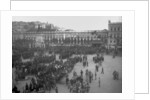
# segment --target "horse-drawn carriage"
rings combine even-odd
[[[119,72],[115,71],[113,73],[113,79],[115,80],[119,80]]]
[[[77,75],[77,76],[72,78],[70,81],[70,86],[71,84],[70,90],[71,88],[70,92],[75,93],[85,93],[89,92],[90,87],[88,83],[84,82],[83,83],[83,78],[82,77]]]
[[[98,56],[93,57],[93,61],[96,63],[104,61],[104,57],[101,55],[102,56],[96,55]]]

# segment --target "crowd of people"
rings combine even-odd
[[[90,86],[88,81],[84,81],[83,76],[83,71],[81,71],[81,75],[77,75],[77,74],[74,70],[73,75],[73,76],[70,80],[67,75],[66,80],[66,85],[67,85],[70,92],[71,93],[88,93],[90,89]]]
[[[100,78],[101,77],[97,78],[97,72],[99,72],[99,68],[104,60],[104,58],[102,54],[100,56],[98,53],[96,57],[93,57],[93,61],[99,65],[96,65],[95,68],[95,73],[93,73],[89,70],[85,70],[87,71],[85,73],[81,70],[81,74],[79,76],[75,71],[71,80],[70,78],[69,80],[68,75],[73,69],[75,64],[79,62],[83,63],[83,67],[88,67],[88,63],[87,56],[86,54],[95,52],[95,53],[98,51],[92,51],[92,49],[87,49],[83,48],[85,51],[85,53],[84,53],[80,52],[83,50],[81,49],[70,49],[70,51],[69,51],[66,49],[59,53],[59,60],[56,60],[56,55],[50,51],[49,53],[51,53],[51,56],[43,56],[42,53],[44,51],[39,49],[38,53],[40,54],[37,56],[34,55],[34,52],[37,52],[37,50],[34,51],[32,48],[31,53],[29,49],[28,51],[22,52],[22,49],[18,52],[19,49],[15,49],[12,51],[15,51],[13,55],[13,63],[12,67],[15,68],[15,76],[14,80],[16,81],[14,85],[13,83],[13,90],[12,88],[13,93],[17,93],[22,92],[26,93],[35,92],[48,91],[52,91],[50,90],[55,89],[57,93],[59,92],[56,83],[64,77],[66,77],[66,83],[70,92],[73,93],[88,93],[90,89],[90,84],[94,79],[94,74],[95,76],[95,80],[98,79],[99,79],[98,83],[100,88]],[[17,88],[17,81],[21,80],[25,80],[26,76],[28,76],[29,75],[36,77],[29,80],[32,81],[28,84],[25,84],[25,85],[22,90],[19,90],[18,86]],[[21,61],[21,58],[32,58],[33,60],[25,63]],[[113,76],[114,76],[114,80],[118,80],[119,74],[117,71],[114,71]],[[101,74],[104,74],[104,69],[102,66]],[[74,54],[79,56],[71,57]],[[83,78],[84,74],[85,74],[86,79]],[[66,59],[66,61],[63,61],[63,59]],[[82,55],[84,56],[81,56],[81,53],[82,53]]]
[[[101,85],[101,81],[99,76],[99,79],[97,75],[99,71],[100,70],[98,70],[100,66],[102,67],[101,74],[104,74],[104,70],[102,66],[100,65],[96,65],[95,68],[95,72],[94,74],[93,72],[87,69],[86,70],[84,73],[82,69],[80,72],[80,75],[77,75],[77,72],[74,71],[73,74],[73,76],[70,80],[67,75],[66,80],[66,85],[67,85],[70,92],[71,93],[88,93],[90,90],[90,85],[93,81],[98,79],[98,87],[102,86]],[[101,55],[102,59],[98,60],[97,64],[98,63],[102,63],[104,60],[104,59]],[[87,57],[85,54],[83,57],[83,62],[85,61],[89,62],[87,61]],[[94,80],[94,75],[95,74],[95,78]],[[84,77],[85,75],[85,79]],[[84,69],[84,66],[83,67]]]
[[[27,92],[36,92],[32,90],[36,90],[37,93],[42,87],[45,90],[49,90],[49,91],[54,88],[56,88],[56,83],[62,78],[72,71],[73,68],[75,64],[82,61],[82,60],[81,56],[69,57],[68,57],[66,61],[61,60],[63,59],[56,60],[56,55],[53,55],[49,57],[38,56],[33,58],[35,59],[31,62],[24,63],[20,62],[17,62],[13,63],[13,67],[16,68],[16,73],[15,71],[16,76],[15,80],[17,81],[20,80],[24,80],[26,76],[31,75],[36,77],[37,82],[36,84],[30,83],[32,84],[26,84],[26,85],[22,92],[26,91]],[[14,91],[16,91],[17,85],[16,87],[16,83],[13,88]],[[28,87],[33,87],[31,88],[26,88]]]

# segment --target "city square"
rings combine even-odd
[[[96,29],[90,29],[82,31],[77,30],[69,28],[70,29],[63,29],[50,23],[46,23],[38,21],[27,22],[23,21],[16,21],[16,20],[12,22],[12,83],[12,92],[15,93],[122,93],[122,26],[121,17],[115,17],[120,20],[113,23],[110,19],[113,17],[99,17],[99,19],[106,19],[106,27],[98,30]],[[79,18],[81,21],[85,18]],[[73,19],[70,17],[71,21]]]
[[[122,92],[122,76],[119,76],[120,79],[116,81],[117,80],[113,80],[113,71],[115,70],[119,71],[119,74],[122,75],[122,67],[121,69],[122,64],[121,61],[122,61],[121,57],[112,58],[112,56],[106,55],[105,58],[105,60],[100,68],[99,72],[97,72],[97,78],[95,81],[95,77],[94,75],[94,79],[90,85],[90,89],[89,93],[118,93]],[[94,74],[95,70],[95,65],[96,65],[92,60],[93,56],[96,56],[94,55],[88,55],[88,58],[89,66],[85,68],[82,65],[82,63],[77,63],[71,73],[69,73],[69,78],[71,79],[73,75],[73,72],[76,71],[78,75],[80,75],[80,71],[83,70],[84,75],[86,70],[87,69],[93,72]],[[63,78],[57,85],[60,93],[69,93],[69,89],[68,89],[66,84],[65,82],[65,78]],[[98,80],[99,76],[101,79],[101,85],[99,88]],[[101,70],[102,66],[104,69],[104,74],[101,74]],[[55,92],[54,90],[51,92]],[[85,74],[84,77],[85,79]]]

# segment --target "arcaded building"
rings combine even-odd
[[[99,30],[78,31],[73,31],[71,30],[67,31],[55,30],[51,31],[49,30],[45,30],[43,25],[43,23],[41,27],[40,25],[35,26],[36,28],[30,31],[17,33],[19,32],[13,32],[12,35],[12,40],[14,46],[17,43],[17,44],[23,46],[27,47],[32,48],[38,47],[47,48],[51,46],[76,46],[74,45],[83,46],[90,46],[94,45],[97,46],[101,46],[105,47],[109,49],[112,48],[116,49],[117,48],[122,48],[122,22],[110,22],[109,20],[108,27],[108,31],[107,29]],[[20,42],[19,43],[15,42],[16,40],[20,40]],[[52,30],[52,26],[48,26],[51,28]]]
[[[103,38],[107,39],[106,38],[107,34],[104,38],[103,36],[104,32],[101,36],[96,34],[93,34],[93,30],[91,33],[90,31],[84,32],[67,31],[53,31],[55,32],[47,31],[41,31],[39,32],[35,31],[33,32],[17,33],[13,33],[12,38],[13,43],[15,43],[16,40],[24,41],[24,44],[28,46],[29,48],[38,47],[43,47],[43,48],[51,46],[62,46],[60,45],[69,46],[80,45],[80,46],[84,45],[85,46],[90,46],[94,44],[95,43],[101,45],[102,45],[104,40]],[[99,34],[102,32],[96,32]]]

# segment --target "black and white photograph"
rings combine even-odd
[[[122,16],[13,16],[12,19],[12,93],[122,93]]]

